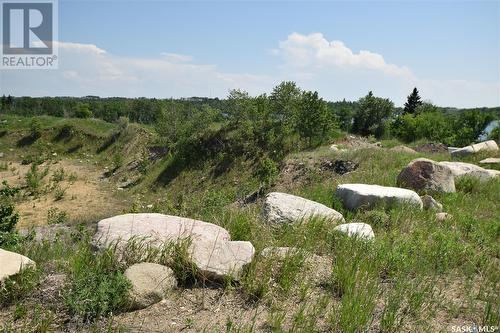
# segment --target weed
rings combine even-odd
[[[47,222],[49,225],[54,224],[62,224],[67,222],[68,218],[67,212],[66,212],[55,207],[51,207],[53,208],[48,209],[47,216]]]

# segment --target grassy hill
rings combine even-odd
[[[441,222],[433,212],[401,207],[352,212],[345,209],[334,195],[337,184],[360,183],[396,186],[396,177],[404,166],[417,157],[425,157],[438,161],[451,159],[448,153],[406,153],[390,150],[398,141],[382,141],[380,149],[364,138],[343,136],[335,140],[342,151],[335,151],[326,146],[286,155],[274,175],[263,182],[257,161],[241,156],[229,158],[223,153],[208,154],[202,145],[191,148],[199,153],[194,163],[179,163],[149,127],[135,124],[113,124],[91,119],[2,116],[0,123],[0,176],[22,189],[15,199],[21,218],[18,229],[50,224],[37,232],[45,235],[46,240],[39,240],[33,235],[10,245],[8,249],[27,256],[37,263],[36,269],[24,271],[9,282],[0,293],[0,328],[7,332],[95,331],[136,332],[450,332],[454,325],[499,325],[500,179],[481,182],[472,178],[459,179],[456,193],[432,195],[452,217]],[[126,287],[121,281],[123,270],[139,259],[132,252],[126,262],[114,260],[113,251],[94,253],[90,242],[97,220],[125,212],[156,212],[199,219],[222,226],[230,232],[232,240],[248,240],[256,247],[256,256],[239,282],[224,281],[214,285],[200,279],[176,253],[172,253],[179,286],[166,300],[139,311],[128,311],[126,304]],[[348,222],[357,221],[371,224],[376,236],[373,242],[357,241],[334,232],[332,223],[317,219],[296,225],[272,227],[262,221],[262,195],[272,191],[286,192],[319,202],[342,213]],[[268,246],[296,247],[298,251],[282,259],[261,257],[259,253]],[[336,161],[350,161],[355,169],[342,175],[330,166]],[[486,157],[500,157],[499,153],[478,153],[461,160],[476,163]],[[171,265],[170,259],[150,256],[149,260]],[[54,226],[60,228],[56,235],[47,236]],[[51,219],[47,215],[51,208],[56,208]]]

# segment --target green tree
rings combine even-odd
[[[371,91],[367,95],[359,100],[359,105],[355,112],[352,128],[353,132],[364,136],[373,135],[380,138],[384,133],[387,121],[392,114],[394,109],[394,105],[392,101],[383,98],[375,97]]]
[[[329,117],[327,105],[321,97],[320,99],[317,92],[308,91],[303,93],[300,101],[296,126],[299,134],[308,140],[308,145],[311,146],[320,143],[326,139],[330,131],[334,125]]]
[[[412,92],[407,98],[407,101],[404,106],[404,114],[413,114],[417,111],[418,107],[422,105],[422,102],[418,91],[416,87],[415,87]]]
[[[91,112],[89,104],[85,103],[78,103],[76,106],[75,113],[74,111],[74,116],[78,118],[88,118],[92,117],[92,112]]]

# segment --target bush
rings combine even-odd
[[[60,210],[58,208],[54,207],[48,210],[47,215],[47,222],[49,225],[52,224],[60,224],[65,223],[68,219],[68,217],[66,211]]]
[[[15,207],[11,199],[19,192],[19,188],[14,188],[9,186],[5,180],[3,183],[3,188],[0,189],[0,246],[3,246],[7,244],[15,243],[17,239],[17,234],[15,230],[15,227],[19,219],[19,214],[15,211]]]
[[[74,256],[70,259],[68,269],[68,282],[64,294],[65,303],[69,311],[72,315],[76,315],[87,321],[92,321],[99,318],[125,309],[129,307],[128,291],[130,287],[130,283],[121,272],[119,264],[113,253],[110,249],[94,254],[89,243],[83,243],[80,248],[75,251]]]

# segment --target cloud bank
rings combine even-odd
[[[438,105],[464,107],[500,105],[500,82],[475,82],[463,80],[447,80],[432,78],[420,78],[406,66],[388,63],[381,54],[366,50],[354,51],[340,40],[328,41],[322,33],[302,34],[294,32],[278,43],[272,53],[279,59],[279,67],[268,73],[228,72],[220,69],[217,65],[198,63],[192,56],[165,52],[156,57],[142,58],[114,55],[93,44],[59,42],[59,70],[3,70],[0,79],[0,94],[40,96],[82,96],[86,95],[165,98],[195,96],[225,97],[230,89],[244,89],[254,95],[267,92],[282,80],[293,80],[305,89],[316,90],[325,98],[331,100],[347,99],[356,100],[371,90],[377,95],[390,98],[398,105],[402,105],[406,97],[414,86],[418,87],[424,99],[430,100]]]

